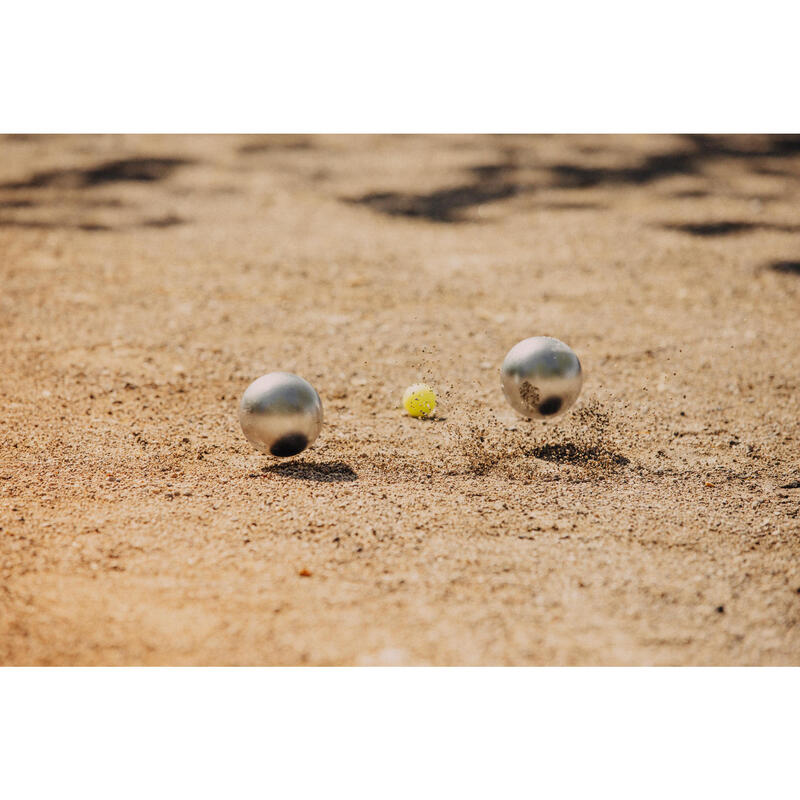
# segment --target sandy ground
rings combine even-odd
[[[0,664],[800,664],[800,142],[782,137],[169,137],[10,137],[0,142]],[[327,423],[312,450],[280,463],[250,449],[236,421],[237,400],[252,378],[275,369],[295,371],[313,382],[323,399]],[[584,391],[573,412],[554,425],[523,421],[504,403],[498,365],[514,342],[537,333],[557,336],[578,351],[585,369]],[[405,386],[420,380],[431,382],[441,395],[438,418],[425,422],[404,416],[399,403]]]

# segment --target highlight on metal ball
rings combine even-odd
[[[255,450],[281,458],[297,455],[311,445],[319,434],[323,420],[323,410],[319,395],[311,384],[297,375],[286,372],[272,372],[258,378],[249,385],[243,394],[239,406],[239,420],[245,436]]]
[[[508,352],[501,366],[501,381],[504,394],[511,406],[524,417],[543,420],[552,419],[566,412],[574,403],[580,393],[583,379],[580,362],[574,351],[560,340],[550,337],[539,336],[526,339],[518,343]]]

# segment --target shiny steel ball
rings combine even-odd
[[[246,388],[239,406],[239,420],[245,436],[256,450],[281,458],[297,455],[314,442],[320,431],[323,420],[323,410],[319,395],[310,383],[296,375],[285,372],[272,372],[257,379]]]
[[[536,419],[552,419],[562,414],[573,405],[579,395],[582,384],[582,371],[579,359],[571,348],[555,338],[540,336],[526,339],[515,345],[507,354],[501,367],[501,380],[504,393],[511,406],[525,417]]]

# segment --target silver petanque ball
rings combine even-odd
[[[501,367],[501,380],[504,393],[511,406],[526,418],[551,419],[565,412],[576,401],[582,386],[582,371],[579,359],[573,350],[561,341],[551,337],[539,336],[526,339],[515,345],[507,354]]]
[[[310,383],[296,375],[285,372],[272,372],[257,379],[246,388],[239,406],[239,420],[246,438],[256,450],[278,457],[290,457],[298,454],[312,444],[319,434],[323,420],[323,410],[319,395]]]

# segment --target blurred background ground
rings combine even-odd
[[[5,136],[0,145],[0,664],[800,664],[800,139],[781,136],[79,136]],[[314,383],[325,405],[326,424],[313,449],[280,464],[252,451],[237,426],[236,403],[250,380],[275,368],[296,372]],[[520,420],[504,402],[498,364],[515,341],[537,334],[555,335],[577,350],[585,369],[584,392],[572,414],[546,425]],[[434,384],[441,397],[433,421],[410,420],[399,408],[404,387],[420,379]]]

